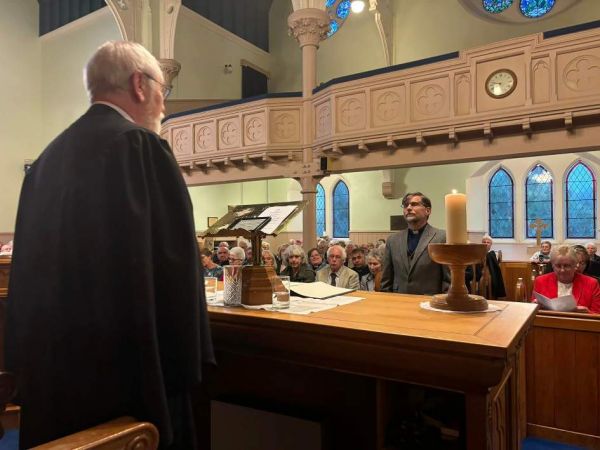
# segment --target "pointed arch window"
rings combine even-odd
[[[325,219],[326,215],[325,202],[325,194],[324,189],[320,183],[316,187],[316,228],[317,236],[323,236],[325,233]]]
[[[492,238],[514,238],[514,184],[512,179],[506,170],[499,168],[490,179],[488,191],[489,231]]]
[[[552,207],[553,199],[553,181],[550,172],[543,166],[538,164],[529,172],[526,182],[526,232],[527,238],[536,238],[536,229],[530,227],[538,218],[548,226],[542,230],[541,237],[546,238],[553,238],[553,211]]]
[[[333,205],[332,209],[333,217],[333,237],[341,238],[345,238],[349,237],[349,191],[347,185],[341,180],[337,182],[333,191]]]
[[[596,220],[596,198],[595,194],[596,190],[596,181],[592,172],[587,165],[581,162],[577,162],[569,171],[566,178],[565,188],[566,210],[566,226],[567,230],[566,235],[567,238],[595,238]]]

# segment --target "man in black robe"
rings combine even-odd
[[[129,42],[109,42],[100,47],[86,66],[84,80],[93,106],[50,144],[32,166],[24,180],[18,210],[8,302],[6,340],[6,368],[17,375],[18,400],[21,405],[20,448],[29,448],[125,414],[153,423],[159,429],[161,448],[191,449],[196,448],[189,392],[200,381],[202,363],[214,363],[190,197],[168,144],[158,136],[168,90],[156,59],[140,45]]]
[[[506,297],[506,293],[502,274],[499,262],[496,255],[496,252],[491,249],[493,241],[489,235],[485,235],[482,239],[482,243],[486,245],[487,249],[485,268],[489,272],[490,290],[490,298],[497,299]],[[468,266],[466,269],[465,279],[468,290],[471,292],[471,284],[473,277],[473,271],[472,266]],[[482,278],[484,266],[481,264],[476,264],[476,281],[479,282]]]

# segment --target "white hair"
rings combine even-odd
[[[285,265],[288,265],[289,257],[292,256],[300,256],[301,258],[301,262],[304,263],[306,259],[306,256],[304,251],[303,248],[297,245],[290,245],[285,251],[283,257]]]
[[[488,234],[485,234],[484,236],[483,234],[482,241],[485,239],[489,240],[493,242],[493,241],[492,237]]]
[[[339,248],[341,251],[342,260],[345,261],[347,256],[345,248],[338,244],[333,244],[335,245],[330,246],[327,251],[327,257],[329,257],[331,250],[335,247]]]
[[[240,247],[234,247],[229,250],[229,255],[235,257],[233,258],[244,260],[246,257],[245,251]]]
[[[109,93],[121,89],[127,89],[129,79],[133,73],[140,72],[159,81],[163,78],[160,66],[155,57],[145,48],[140,44],[129,41],[109,41],[100,46],[85,66],[83,73],[84,84],[91,102],[100,94]]]
[[[592,248],[597,249],[597,245],[593,242],[589,242],[585,244],[586,250],[589,247],[594,247]]]

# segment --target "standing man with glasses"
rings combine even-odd
[[[428,224],[428,220],[431,213],[431,200],[420,192],[406,194],[402,201],[404,216],[407,222],[408,228],[393,235],[386,242],[381,284],[381,291],[411,294],[430,295],[444,292],[449,288],[450,277],[448,268],[431,260],[427,248],[429,243],[446,243],[446,235],[444,230],[440,230]]]
[[[196,449],[190,393],[201,380],[203,363],[214,363],[191,203],[185,184],[168,143],[159,137],[167,89],[157,60],[141,45],[130,42],[108,42],[99,48],[84,68],[84,81],[92,106],[46,148],[25,176],[18,211],[9,292],[5,342],[6,369],[16,374],[20,407],[20,448],[29,448],[121,416],[130,416],[153,423],[160,432],[160,449]]]

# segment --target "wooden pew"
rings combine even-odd
[[[527,435],[559,441],[594,449],[600,449],[600,315],[538,311],[533,327],[526,339],[525,354],[526,363],[527,421]]]

